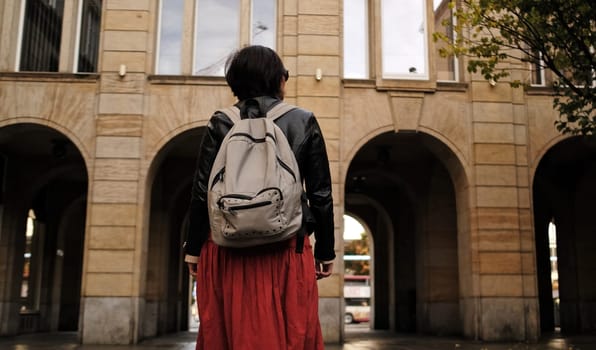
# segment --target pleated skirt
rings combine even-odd
[[[283,242],[257,248],[239,249],[231,249],[218,246],[210,239],[203,245],[197,270],[197,302],[200,320],[196,349],[201,350],[317,350],[324,348],[318,314],[318,293],[315,273],[313,252],[308,237],[305,237],[303,253],[295,253],[296,238]]]

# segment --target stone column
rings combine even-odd
[[[473,229],[471,234],[472,276],[475,304],[475,330],[466,329],[467,336],[474,336],[484,340],[535,340],[538,335],[538,309],[535,273],[535,263],[530,203],[527,154],[527,124],[522,89],[513,89],[505,82],[493,86],[482,80],[471,82],[473,125],[473,145],[475,172],[472,206]]]
[[[88,234],[86,241],[85,262],[83,274],[81,335],[83,343],[127,344],[137,342],[140,320],[139,312],[142,301],[140,284],[142,245],[139,212],[143,203],[139,196],[139,175],[141,152],[143,114],[145,106],[144,89],[146,78],[146,57],[150,48],[150,1],[105,1],[103,12],[102,45],[100,53],[100,71],[101,75],[97,106],[95,166],[91,172]]]
[[[290,71],[290,79],[287,86],[287,100],[291,103],[295,103],[314,112],[323,132],[327,148],[332,176],[335,218],[336,252],[335,270],[332,276],[319,282],[319,313],[325,342],[336,343],[343,338],[343,294],[341,278],[343,267],[342,256],[343,252],[342,235],[343,194],[340,186],[339,153],[340,77],[340,10],[341,2],[336,0],[286,0],[284,4],[283,15],[283,49],[284,61]],[[317,80],[317,72],[321,74]]]

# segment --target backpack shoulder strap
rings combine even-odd
[[[282,101],[276,105],[267,112],[267,118],[272,119],[270,120],[275,120],[291,110],[292,110],[298,107],[295,106]]]
[[[228,116],[233,123],[236,123],[241,120],[240,112],[239,108],[235,106],[230,106],[232,107],[228,107],[220,109],[218,111],[225,114],[227,116]]]

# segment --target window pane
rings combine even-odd
[[[101,14],[101,10],[102,4],[101,0],[84,0],[82,4],[81,15],[80,38],[79,47],[77,72],[97,72],[97,64],[99,41]]]
[[[423,79],[427,79],[426,34],[425,7],[425,0],[382,0],[381,4],[382,16],[382,52],[383,77],[392,78]]]
[[[252,3],[251,37],[251,43],[257,45],[269,47],[275,50],[276,44],[276,22],[277,18],[276,11],[276,0],[253,0]]]
[[[438,32],[444,32],[452,43],[454,38],[453,22],[454,18],[453,17],[452,11],[449,7],[450,0],[434,0],[434,8],[435,30]],[[437,80],[444,81],[457,81],[457,59],[455,56],[441,57],[437,51],[446,45],[443,41],[436,41],[436,50],[435,54],[437,67]],[[445,26],[442,22],[446,21],[451,25]]]
[[[181,61],[184,9],[184,0],[161,0],[159,44],[157,74],[170,74],[172,75],[181,74]]]
[[[58,71],[59,59],[59,54],[61,39],[62,23],[64,4],[64,0],[27,0],[25,10],[21,51],[20,66],[20,71]]]
[[[344,0],[344,78],[365,79],[369,77],[368,20],[368,0]]]
[[[240,4],[239,0],[197,0],[196,31],[194,74],[198,75],[213,76],[223,76],[225,62],[228,56],[236,50],[239,46],[239,36],[240,30],[239,26]]]

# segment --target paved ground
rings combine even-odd
[[[456,338],[432,337],[405,335],[383,332],[371,332],[357,327],[346,330],[346,343],[342,345],[328,345],[325,350],[596,350],[596,336],[566,337],[555,336],[542,340],[538,344],[515,343],[486,343]],[[144,341],[140,344],[127,346],[101,345],[82,345],[78,344],[76,333],[52,333],[28,335],[23,335],[15,337],[0,337],[0,350],[7,350],[145,350],[193,350],[196,333],[186,332]]]

